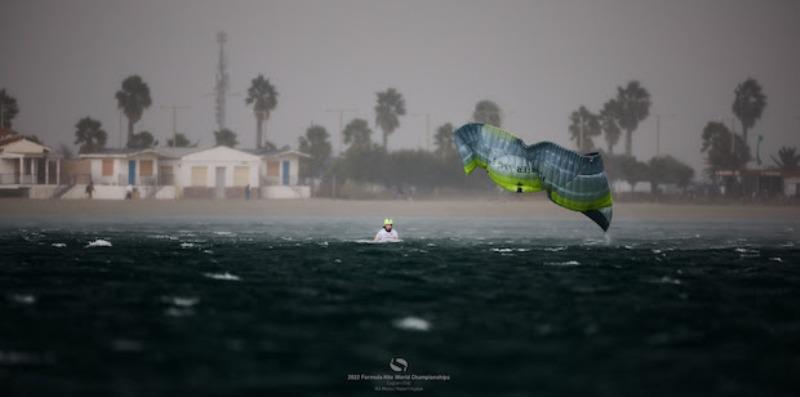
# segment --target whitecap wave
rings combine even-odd
[[[16,351],[4,351],[0,350],[0,364],[7,366],[22,365],[27,365],[45,363],[52,363],[53,359],[51,355],[47,354],[43,355],[35,353]]]
[[[549,266],[579,266],[580,264],[581,263],[575,260],[569,260],[571,261],[559,262],[545,262],[544,265]]]
[[[530,249],[524,248],[491,248],[490,251],[501,253],[523,252],[527,252],[531,250]]]
[[[679,285],[683,283],[678,279],[667,276],[664,276],[659,279],[654,280],[655,283],[666,284]]]
[[[206,277],[218,280],[235,281],[240,281],[240,277],[227,272],[223,273],[203,273]]]
[[[172,317],[183,317],[190,316],[194,314],[194,311],[190,308],[181,308],[171,307],[165,310],[165,315]]]
[[[397,240],[384,240],[378,241],[374,240],[362,239],[358,239],[360,240],[356,240],[353,242],[360,244],[377,244],[394,243],[398,243],[404,241],[399,239]]]
[[[103,239],[97,239],[93,241],[88,243],[85,247],[86,248],[99,247],[112,247],[112,243],[108,241]]]
[[[168,296],[163,297],[163,301],[172,305],[182,307],[191,307],[195,305],[199,302],[199,298],[195,297]]]
[[[178,238],[174,236],[162,234],[155,234],[157,235],[152,235],[148,237],[154,239],[173,240],[178,240]]]
[[[760,256],[760,252],[758,250],[746,248],[737,248],[733,251],[739,253],[740,258],[751,258]]]
[[[36,296],[29,294],[10,294],[9,299],[14,302],[20,304],[24,304],[28,305],[36,303]]]
[[[422,332],[430,330],[431,326],[430,322],[424,319],[418,317],[408,316],[394,321],[394,326],[398,328],[403,330],[416,331],[422,331]]]

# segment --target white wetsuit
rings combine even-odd
[[[394,241],[399,240],[398,232],[394,229],[391,230],[391,232],[387,232],[384,228],[381,228],[378,232],[375,239],[377,241]]]

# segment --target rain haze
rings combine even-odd
[[[126,128],[113,95],[126,75],[138,74],[150,85],[154,105],[146,111],[135,129],[152,131],[162,142],[171,134],[171,114],[159,106],[189,106],[178,111],[178,130],[205,145],[213,144],[214,117],[213,94],[218,52],[216,32],[228,32],[226,47],[231,91],[227,107],[228,124],[244,147],[254,147],[255,117],[243,99],[251,79],[261,73],[277,87],[279,103],[268,123],[266,136],[278,145],[293,144],[311,123],[323,124],[333,135],[334,149],[343,147],[337,133],[339,115],[327,109],[355,109],[344,118],[365,117],[372,125],[375,93],[393,86],[405,96],[408,112],[389,141],[392,148],[428,147],[424,114],[431,114],[431,130],[448,121],[457,126],[470,120],[475,102],[484,99],[494,100],[504,112],[503,126],[528,142],[548,140],[569,146],[568,115],[583,104],[595,112],[629,80],[638,79],[652,94],[651,116],[635,131],[634,152],[644,159],[656,154],[654,114],[662,114],[662,150],[701,170],[700,135],[706,121],[720,119],[730,124],[734,87],[750,76],[762,83],[768,104],[754,131],[764,135],[763,153],[773,153],[782,145],[796,145],[800,131],[800,23],[800,3],[793,1],[479,1],[154,1],[33,1],[4,1],[0,31],[0,85],[17,97],[21,109],[14,127],[50,142],[72,143],[75,122],[86,115],[100,120],[109,134],[109,146],[118,146]]]
[[[557,1],[353,0],[0,0],[0,397],[51,395],[219,395],[376,396],[405,391],[442,396],[797,396],[800,376],[800,0],[561,0]]]

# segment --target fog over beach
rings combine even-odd
[[[0,207],[0,221],[5,220],[32,218],[46,223],[50,220],[55,222],[70,221],[112,221],[116,218],[145,220],[158,223],[160,217],[168,220],[174,217],[221,218],[228,217],[268,220],[272,218],[299,217],[313,222],[314,217],[326,218],[345,217],[373,218],[377,222],[390,215],[401,225],[404,216],[438,218],[513,218],[519,220],[583,220],[582,214],[564,211],[543,197],[533,198],[504,197],[479,200],[337,200],[327,199],[248,201],[172,200],[138,200],[130,201],[108,200],[101,201],[75,200],[42,201],[36,200],[5,200],[6,205]],[[705,221],[749,221],[800,220],[800,207],[788,205],[751,205],[731,204],[717,205],[695,204],[664,204],[641,202],[616,202],[614,209],[614,221],[683,221],[699,223]]]
[[[519,397],[798,396],[800,385],[800,0],[1,0],[0,5],[0,396],[354,396],[413,395]]]

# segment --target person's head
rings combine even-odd
[[[393,226],[393,220],[389,218],[386,218],[384,221],[383,227],[387,232],[392,230]]]

